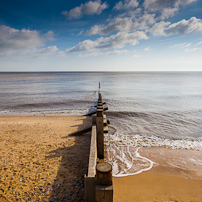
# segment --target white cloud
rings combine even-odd
[[[196,0],[145,0],[143,5],[146,10],[153,11],[161,11],[161,14],[160,19],[163,20],[170,18],[168,17],[173,17],[178,11],[180,7],[185,6],[192,3],[198,1]]]
[[[202,45],[202,41],[201,41],[197,43],[196,46]]]
[[[133,26],[133,22],[132,22],[131,18],[125,17],[126,18],[121,18],[117,17],[106,26],[102,28],[101,33],[101,34],[106,35],[112,33],[114,31],[127,31],[131,30],[132,26]]]
[[[170,25],[165,31],[165,32],[167,35],[178,34],[182,35],[186,34],[190,34],[196,32],[201,32],[202,34],[202,20],[200,19],[195,18],[197,17],[193,17],[188,20],[186,20],[184,19],[176,23]]]
[[[116,34],[109,37],[101,37],[94,41],[90,40],[91,39],[86,40],[67,50],[69,53],[75,52],[90,51],[94,49],[119,49],[123,47],[124,47],[125,44],[135,45],[139,43],[139,40],[144,39],[148,39],[147,34],[146,36],[145,32],[138,31],[138,32],[131,33],[123,32],[119,32]]]
[[[150,29],[150,33],[154,35],[155,36],[166,36],[178,34],[181,35],[191,34],[197,32],[198,32],[202,33],[202,20],[200,19],[195,18],[197,17],[193,17],[188,20],[186,20],[184,19],[176,23],[171,24],[170,22],[160,21],[162,22],[157,23]]]
[[[107,3],[105,1],[102,5],[101,0],[96,0],[98,1],[89,1],[84,4],[82,4],[79,6],[74,8],[69,11],[63,11],[62,14],[66,16],[69,19],[76,19],[80,18],[85,15],[92,15],[96,14],[98,15],[102,13],[102,11],[108,7]]]
[[[86,35],[92,35],[101,34],[103,28],[102,25],[94,25],[93,28],[92,26],[90,30],[86,32]]]
[[[7,50],[3,52],[0,52],[0,56],[18,56],[35,57],[42,57],[52,55],[62,56],[61,55],[62,52],[56,47],[58,46],[49,46],[45,48],[23,49],[19,49],[21,50],[15,49]]]
[[[143,6],[144,4],[145,9],[152,10],[160,10],[169,6],[173,1],[173,0],[172,1],[168,0],[170,1],[162,0],[145,0]]]
[[[53,31],[49,31],[43,35],[43,37],[46,41],[50,40],[48,41],[54,41],[55,40]]]
[[[41,48],[26,49],[22,49],[18,50],[18,49],[7,50],[3,52],[0,52],[0,56],[23,56],[21,55],[28,57],[42,57],[51,55],[60,56],[62,55],[62,51],[59,51],[58,47],[56,46],[47,46],[49,47]]]
[[[33,48],[38,47],[43,45],[44,41],[45,40],[41,37],[40,36],[38,31],[34,30],[30,30],[24,29],[20,30],[16,29],[3,25],[1,26],[0,27],[0,49],[11,49],[28,48]]]
[[[151,48],[149,47],[147,47],[143,50],[147,52],[151,50]]]
[[[191,45],[191,43],[182,43],[178,44],[175,44],[169,47],[172,48],[184,48],[192,46]]]
[[[148,26],[151,25],[155,23],[156,22],[155,15],[156,14],[151,14],[145,13],[144,15],[138,18],[130,17],[117,17],[112,20],[111,21],[108,25],[104,26],[105,25],[95,25],[85,34],[90,35],[100,34],[103,35],[107,35],[115,31],[124,31],[133,32],[139,30],[146,30],[150,27]]]
[[[142,15],[143,8],[141,7],[137,7],[137,8],[129,10],[124,11],[126,10],[124,10],[121,14],[120,11],[117,17],[134,17],[132,18],[136,17],[136,18],[140,16],[141,15]]]
[[[184,50],[186,51],[184,52],[192,52],[200,50],[202,50],[202,48],[188,48]]]
[[[155,36],[165,36],[166,34],[165,35],[165,30],[166,26],[167,26],[172,23],[168,22],[162,21],[158,23],[157,23],[150,29],[150,33],[154,35]]]
[[[139,4],[137,0],[124,0],[124,2],[122,1],[117,2],[115,6],[114,7],[115,10],[125,10],[123,9],[127,10],[133,8],[131,9],[138,7]]]
[[[21,29],[23,30],[16,29],[3,25],[1,26],[0,27],[0,54],[1,56],[5,55],[9,56],[14,55],[21,55],[40,56],[51,55],[57,52],[58,48],[55,46],[49,46],[45,48],[42,48],[47,40],[49,40],[53,41],[54,39],[54,33],[51,31],[49,31],[43,35],[39,35],[41,34],[37,31],[35,30]]]
[[[49,47],[38,49],[36,49],[32,51],[32,55],[37,56],[43,56],[52,55],[58,52],[60,50],[56,47],[58,46],[47,46]]]
[[[81,30],[78,34],[78,36],[82,35],[84,32],[84,30]]]
[[[175,3],[176,8],[178,6],[185,6],[192,3],[198,1],[196,0],[176,0]]]
[[[119,55],[129,52],[128,50],[114,50],[112,51],[108,51],[102,52],[96,51],[86,54],[79,55],[79,57],[93,57],[97,56],[110,55]]]
[[[169,7],[176,8],[178,8],[180,6],[184,6],[189,4],[193,2],[195,2],[198,0],[145,0],[144,3],[145,10],[146,9],[154,11],[161,10],[162,10]]]
[[[165,8],[165,10],[164,8],[160,17],[160,19],[164,20],[165,19],[166,19],[175,15],[178,10],[178,8]]]

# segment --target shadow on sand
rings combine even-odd
[[[51,151],[49,156],[45,157],[48,159],[58,157],[62,157],[59,169],[55,180],[52,186],[52,193],[50,199],[49,197],[49,202],[62,201],[80,201],[84,201],[84,174],[87,173],[88,161],[90,149],[90,138],[91,132],[86,132],[88,133],[76,135],[75,133],[67,135],[65,138],[75,139],[74,144],[66,147]],[[90,127],[92,124],[91,117],[87,117],[83,120],[83,124],[79,125],[71,126],[73,127],[77,127],[77,131],[83,130],[86,127]]]

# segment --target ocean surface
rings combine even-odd
[[[111,120],[110,129],[110,133],[105,138],[105,145],[109,147],[127,148],[128,146],[133,147],[146,147],[155,146],[171,148],[202,150],[202,72],[143,72],[95,73],[89,72],[85,73],[79,72],[56,72],[54,73],[0,73],[0,115],[63,115],[76,114],[83,115],[94,110],[98,95],[98,85],[100,81],[101,87],[100,92],[109,109],[106,116]]]

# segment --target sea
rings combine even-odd
[[[0,75],[0,116],[21,115],[27,115],[50,116],[55,115],[59,116],[66,115],[84,115],[95,110],[95,106],[97,101],[99,91],[102,95],[103,100],[108,108],[107,114],[107,118],[110,119],[109,134],[105,134],[105,145],[108,152],[112,152],[109,148],[117,148],[120,152],[119,161],[124,162],[124,156],[131,156],[128,152],[130,147],[163,147],[173,149],[184,149],[202,151],[202,72],[18,72],[14,73],[2,72]],[[126,174],[126,172],[120,169],[113,175]],[[128,166],[132,166],[129,159]],[[136,150],[137,156],[140,154]]]

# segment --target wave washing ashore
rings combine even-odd
[[[150,170],[156,162],[150,159],[162,158],[159,153],[154,153],[150,157],[152,158],[145,158],[145,154],[140,154],[139,150],[142,148],[160,148],[172,150],[179,150],[184,151],[184,155],[179,156],[179,152],[172,152],[173,159],[169,159],[167,154],[165,153],[163,158],[167,159],[166,163],[179,168],[191,171],[201,172],[200,176],[202,179],[202,139],[192,140],[188,139],[180,140],[170,140],[165,138],[161,138],[154,136],[149,137],[145,136],[136,135],[130,136],[115,133],[114,135],[108,134],[105,135],[105,143],[107,155],[107,161],[112,164],[113,168],[113,177],[120,177],[138,174],[142,173],[141,172]],[[190,153],[189,149],[190,150],[195,151],[194,155]],[[194,164],[194,169],[191,165]],[[186,169],[185,166],[185,160],[186,161]],[[188,164],[191,166],[187,166]]]
[[[198,151],[202,151],[202,109],[201,105],[202,101],[202,73],[196,72],[157,72],[153,73],[149,72],[119,73],[77,73],[60,72],[56,73],[0,73],[0,115],[28,115],[47,116],[68,115],[72,114],[81,115],[86,114],[89,110],[93,110],[94,103],[92,101],[97,99],[97,91],[94,87],[101,83],[101,92],[110,109],[107,115],[113,126],[109,135],[105,136],[105,142],[108,159],[113,165],[114,176],[122,176],[134,174],[151,168],[156,162],[141,153],[144,153],[142,148],[148,148],[153,147],[175,149],[182,149]],[[197,157],[189,161],[201,166],[202,160]],[[112,154],[116,157],[112,162]]]

